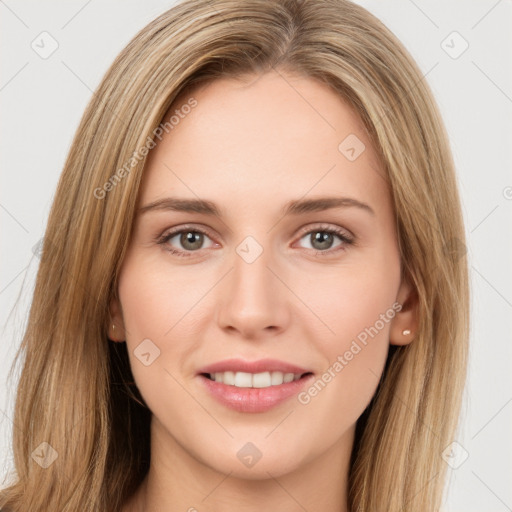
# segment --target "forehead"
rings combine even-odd
[[[233,204],[257,206],[256,198],[265,198],[267,204],[274,197],[281,202],[308,194],[317,195],[339,193],[345,196],[349,194],[379,201],[379,197],[387,187],[382,166],[360,118],[353,108],[329,86],[314,79],[272,71],[263,75],[250,75],[242,79],[222,78],[188,92],[181,93],[164,117],[163,124],[173,117],[172,126],[150,153],[145,167],[141,199],[146,202],[170,195],[229,199]],[[351,147],[355,148],[357,158],[353,159],[354,152],[346,153]]]

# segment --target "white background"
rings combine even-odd
[[[443,512],[503,512],[512,510],[512,429],[511,322],[512,314],[511,243],[512,177],[511,171],[512,121],[511,33],[512,7],[511,0],[453,1],[431,0],[359,1],[380,19],[399,37],[419,64],[433,90],[446,123],[457,168],[468,238],[472,294],[472,324],[470,369],[461,430],[456,440],[470,455],[459,468],[449,471],[450,483]],[[74,133],[88,101],[110,63],[139,29],[173,5],[172,1],[69,0],[65,2],[0,0],[2,71],[0,79],[1,127],[1,161],[0,217],[1,227],[0,320],[2,339],[0,350],[0,458],[0,485],[11,461],[10,440],[17,371],[10,381],[7,376],[26,321],[38,261],[31,249],[41,239],[59,176]],[[46,30],[58,43],[57,51],[44,60],[30,46]],[[453,46],[452,53],[462,49],[463,40],[451,34],[455,30],[470,46],[456,60],[447,54],[442,45]]]

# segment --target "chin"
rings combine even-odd
[[[284,451],[282,446],[274,446],[267,441],[266,446],[258,448],[257,440],[254,444],[247,440],[246,442],[233,442],[237,446],[224,445],[225,449],[220,453],[208,453],[206,458],[202,457],[202,462],[214,470],[224,474],[230,474],[230,477],[248,480],[265,480],[274,477],[278,477],[296,471],[304,460],[295,458],[298,453],[304,454],[304,446],[299,443],[296,448],[291,447]]]

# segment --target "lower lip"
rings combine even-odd
[[[198,375],[200,379],[214,398],[224,405],[234,410],[241,412],[259,413],[267,411],[280,404],[295,395],[314,377],[310,374],[294,381],[264,388],[243,388],[216,382],[202,375]]]

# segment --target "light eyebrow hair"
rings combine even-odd
[[[222,216],[218,207],[213,202],[205,200],[197,199],[171,198],[163,198],[150,203],[138,209],[138,213],[143,214],[150,211],[155,211],[166,210],[183,212],[198,213],[220,217]]]
[[[283,209],[283,215],[297,215],[310,212],[316,212],[334,208],[357,207],[375,216],[374,210],[367,204],[356,199],[347,197],[323,197],[311,199],[294,200],[287,203]]]
[[[335,208],[341,208],[354,207],[359,208],[375,216],[374,210],[367,204],[353,198],[345,197],[320,197],[320,198],[293,200],[285,204],[282,210],[283,216],[290,215],[298,215],[311,212],[317,212]],[[154,201],[140,208],[138,213],[143,214],[150,211],[157,211],[166,210],[182,212],[197,213],[214,216],[221,218],[222,216],[220,208],[214,202],[206,200],[198,199],[172,198],[168,197]]]

